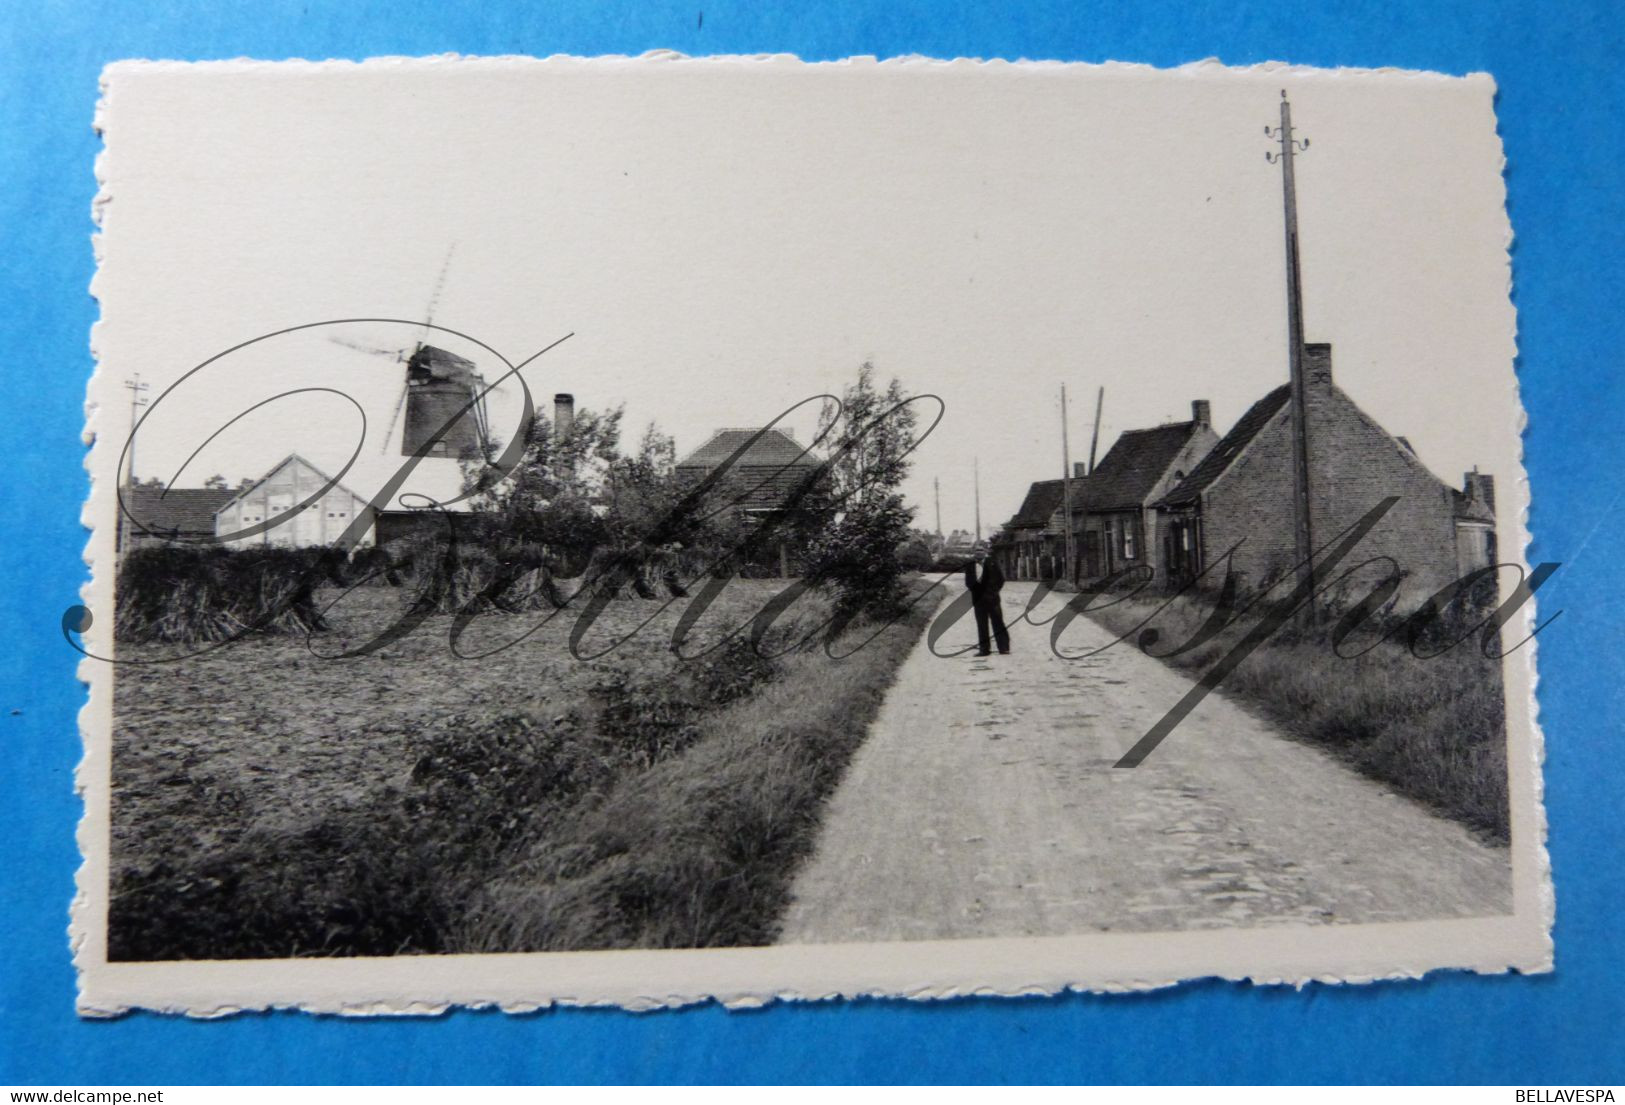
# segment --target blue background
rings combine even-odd
[[[6,487],[0,494],[0,733],[7,770],[0,778],[0,942],[0,1083],[91,1083],[702,1080],[1479,1081],[1527,1084],[1625,1080],[1620,796],[1625,594],[1612,572],[1625,455],[1622,315],[1625,17],[1619,4],[1388,3],[1339,14],[1306,3],[919,5],[853,0],[799,13],[725,0],[610,8],[587,2],[460,10],[429,0],[345,5],[265,0],[252,5],[7,3],[0,38],[1,389],[11,412]],[[89,370],[92,165],[100,144],[90,128],[100,68],[113,58],[358,57],[380,54],[637,53],[654,47],[695,54],[787,51],[812,59],[907,53],[1180,63],[1200,58],[1491,72],[1497,79],[1509,184],[1535,544],[1529,560],[1564,562],[1541,596],[1543,614],[1565,612],[1540,638],[1540,706],[1549,746],[1545,777],[1558,901],[1557,973],[1542,977],[1433,976],[1425,982],[1288,990],[1209,982],[1144,996],[787,1005],[736,1014],[712,1006],[642,1016],[610,1011],[557,1011],[522,1017],[463,1012],[436,1019],[345,1021],[294,1014],[249,1015],[210,1024],[145,1014],[104,1022],[78,1021],[65,930],[76,855],[71,771],[80,751],[74,716],[85,697],[57,624],[81,584],[82,400]]]

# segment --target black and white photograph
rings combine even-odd
[[[1552,909],[1533,692],[1543,568],[1529,566],[1502,158],[1489,77],[1303,68],[660,57],[115,64],[102,80],[94,375],[87,400],[91,582],[69,633],[89,688],[74,936],[83,1014],[294,1007],[345,1012],[809,998],[1141,990],[1207,976],[1287,983],[1417,977],[1438,968],[1550,970]]]

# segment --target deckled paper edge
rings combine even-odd
[[[487,997],[258,998],[239,1003],[218,999],[164,1001],[93,993],[92,974],[190,965],[229,971],[268,966],[303,975],[307,964],[338,965],[338,975],[355,975],[384,963],[392,973],[448,977],[475,960],[544,961],[565,957],[655,956],[710,960],[775,951],[853,959],[939,949],[967,953],[987,947],[1082,941],[1104,946],[1115,933],[1034,940],[1010,939],[897,944],[850,944],[777,949],[728,949],[415,957],[387,960],[238,961],[204,964],[108,964],[103,961],[109,866],[111,666],[97,660],[81,660],[77,674],[90,691],[78,717],[84,754],[75,771],[75,788],[85,806],[76,834],[81,854],[68,933],[79,985],[78,1012],[85,1017],[110,1017],[138,1008],[205,1019],[273,1009],[345,1015],[438,1015],[456,1008],[495,1008],[519,1014],[560,1006],[611,1007],[647,1012],[714,1001],[730,1009],[759,1007],[781,1001],[883,998],[929,1001],[968,997],[1147,992],[1210,978],[1261,985],[1357,984],[1422,978],[1439,970],[1470,970],[1479,974],[1542,973],[1553,970],[1552,926],[1555,918],[1542,774],[1545,740],[1539,724],[1537,642],[1532,636],[1506,674],[1525,694],[1529,749],[1523,762],[1509,766],[1532,777],[1524,787],[1514,773],[1512,849],[1515,893],[1534,885],[1539,946],[1477,962],[1452,950],[1426,966],[1352,966],[1340,972],[1171,967],[1155,973],[1080,966],[1062,977],[980,984],[963,982],[720,986],[689,985],[668,994],[638,983],[596,998],[554,992],[539,998]],[[1491,75],[1388,68],[1322,68],[1272,61],[1233,67],[1211,57],[1168,68],[1133,62],[1071,62],[1054,60],[856,56],[808,63],[789,53],[692,57],[665,49],[637,55],[388,56],[357,60],[120,60],[104,67],[93,125],[104,144],[94,161],[98,190],[92,204],[92,246],[97,268],[88,290],[101,306],[98,293],[112,193],[106,140],[112,80],[120,71],[158,68],[314,71],[337,68],[433,68],[446,65],[641,64],[979,69],[1056,73],[1079,71],[1197,76],[1216,72],[1317,79],[1359,77],[1488,84],[1500,164],[1510,334],[1510,384],[1517,423],[1518,556],[1527,567],[1531,490],[1523,462],[1528,421],[1517,380],[1517,315],[1510,260],[1514,236],[1506,203],[1506,156],[1494,107],[1498,92]],[[101,410],[96,401],[106,369],[99,347],[100,313],[88,339],[95,369],[87,383],[84,466],[91,486],[80,517],[89,534],[83,555],[91,576],[80,592],[84,607],[109,612],[86,636],[87,644],[109,633],[112,580],[97,559],[112,563],[111,535],[98,531],[95,520],[108,514],[116,488],[96,475],[104,450],[114,446],[100,437]],[[1331,927],[1320,932],[1409,928],[1464,929],[1507,927],[1509,944],[1527,941],[1525,910],[1516,907],[1513,917]],[[1282,934],[1258,928],[1136,935],[1170,945],[1202,939]],[[1527,636],[1539,625],[1533,598],[1516,618]],[[1534,872],[1519,873],[1520,852],[1527,847]],[[403,990],[419,990],[422,984],[402,979]],[[542,975],[526,986],[548,989]]]

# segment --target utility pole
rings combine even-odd
[[[1310,561],[1313,551],[1310,510],[1309,451],[1306,401],[1303,369],[1304,345],[1299,239],[1295,187],[1294,162],[1296,154],[1309,147],[1309,139],[1295,139],[1286,91],[1282,89],[1279,128],[1264,127],[1266,135],[1279,141],[1279,150],[1265,153],[1268,161],[1282,165],[1286,263],[1290,400],[1293,428],[1294,524],[1294,544],[1299,585],[1313,588],[1313,567]],[[1305,619],[1312,622],[1315,616],[1312,601],[1305,604]]]
[[[975,540],[979,544],[982,537],[982,533],[980,513],[979,482],[979,458],[973,457],[973,484],[975,508]]]
[[[1104,391],[1104,387],[1100,386],[1097,392],[1097,402],[1094,420],[1089,456],[1088,473],[1092,475],[1094,471],[1102,414]]]
[[[1060,390],[1063,461],[1063,545],[1065,560],[1063,578],[1074,582],[1075,561],[1072,522],[1071,465],[1070,459],[1066,388],[1063,382]]]
[[[940,497],[940,479],[934,476],[933,480],[935,511],[935,532],[939,539],[943,535],[942,531]]]
[[[149,389],[149,385],[140,381],[139,373],[135,373],[132,378],[125,381],[124,385],[131,393],[130,434],[127,440],[127,466],[125,482],[126,493],[123,508],[120,512],[120,524],[118,550],[121,555],[128,551],[132,533],[130,512],[134,509],[133,490],[136,484],[135,456],[136,452],[136,429],[139,419],[139,410],[150,402],[141,394]]]

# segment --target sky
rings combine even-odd
[[[1281,176],[1265,159],[1284,87],[1309,148],[1297,164],[1307,340],[1332,342],[1337,383],[1449,483],[1475,464],[1512,483],[1519,454],[1507,221],[1490,81],[1400,74],[1121,66],[554,59],[257,65],[119,65],[105,85],[102,175],[96,432],[122,446],[131,422],[124,380],[138,373],[158,398],[136,441],[137,474],[195,487],[217,472],[234,484],[296,451],[343,481],[370,496],[399,465],[398,440],[380,441],[401,393],[400,365],[331,340],[409,351],[422,328],[377,322],[311,329],[260,342],[181,377],[222,350],[286,327],[343,318],[433,319],[518,361],[570,334],[522,373],[538,405],[567,390],[586,409],[623,404],[630,438],[654,420],[687,452],[720,427],[759,426],[802,400],[844,387],[863,363],[944,404],[944,419],[919,449],[905,491],[931,529],[933,480],[940,480],[943,530],[973,527],[977,468],[984,533],[1012,515],[1030,481],[1062,474],[1059,387],[1069,388],[1072,459],[1086,459],[1096,389],[1105,387],[1100,456],[1123,430],[1188,418],[1192,399],[1208,398],[1219,433],[1287,375]],[[493,433],[513,436],[522,392],[512,383],[490,399]],[[455,465],[429,461],[407,487],[443,496],[456,489]],[[433,339],[496,377],[506,368],[481,346],[444,333]],[[804,442],[813,434],[815,402],[788,420]],[[285,391],[316,388],[270,403],[231,423],[241,411]],[[97,449],[92,466],[110,474],[117,451]]]

